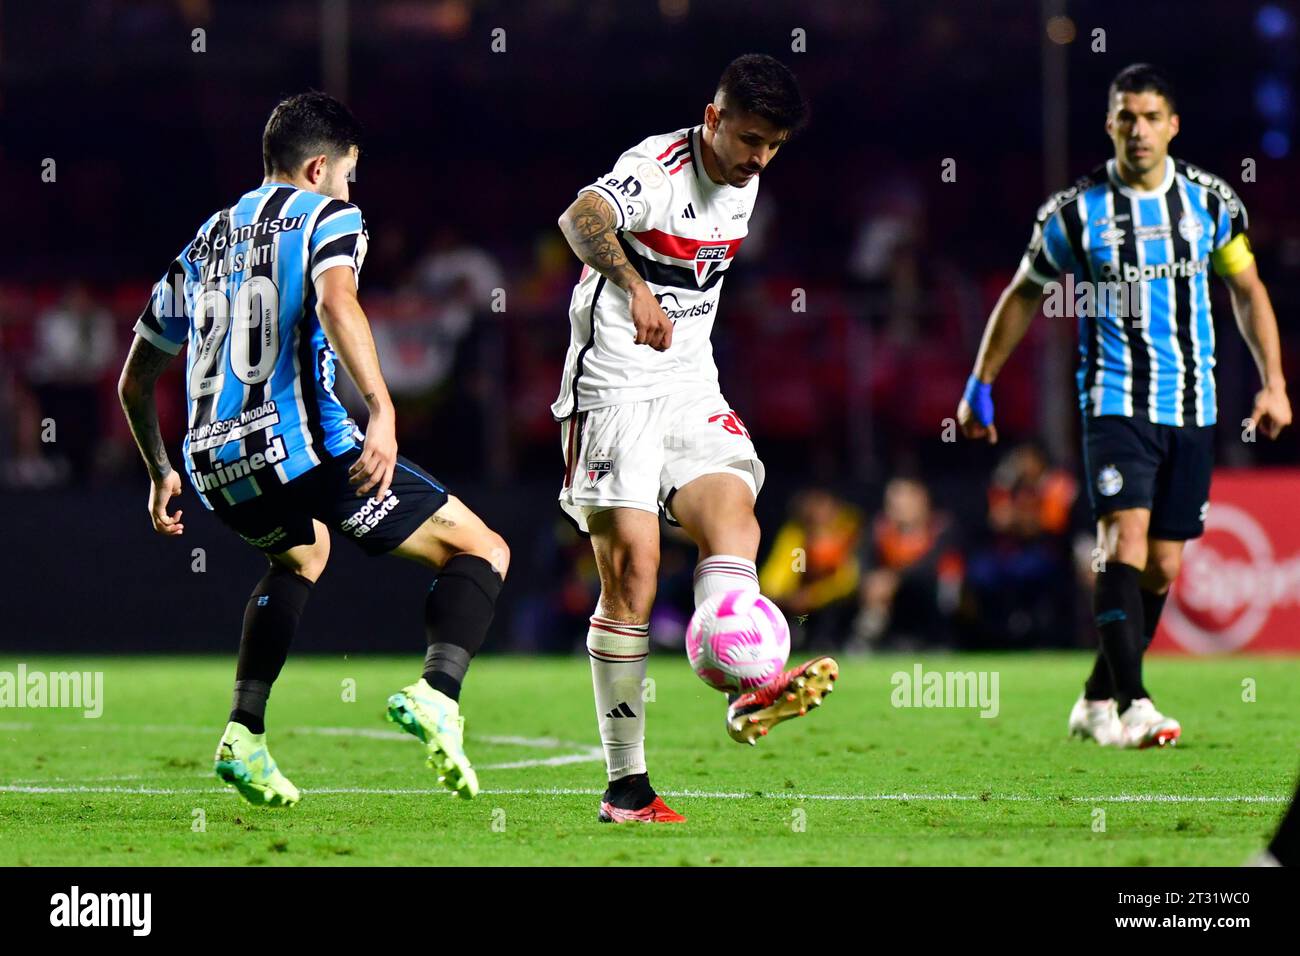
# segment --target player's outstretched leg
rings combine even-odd
[[[618,823],[680,823],[686,819],[666,805],[650,784],[645,761],[645,708],[642,691],[647,670],[649,617],[655,594],[659,552],[657,515],[629,508],[615,508],[586,516],[603,589],[597,613],[591,617],[586,642],[590,660],[598,724],[607,766],[607,787],[600,801],[598,821]]]
[[[427,648],[422,677],[388,698],[387,718],[424,743],[428,762],[444,786],[463,799],[472,799],[479,791],[479,781],[464,748],[465,719],[460,712],[460,692],[471,661],[486,638],[508,565],[509,551],[504,540],[455,497],[451,497],[391,553],[440,569],[424,602]]]
[[[755,561],[761,532],[754,514],[755,492],[752,465],[749,472],[730,465],[722,471],[704,474],[683,485],[671,496],[672,513],[701,549],[694,580],[694,598],[696,607],[715,594],[737,590],[758,593],[759,585]],[[734,740],[753,745],[780,722],[805,715],[822,704],[838,676],[838,663],[831,657],[817,657],[779,673],[766,684],[746,693],[729,697],[726,718],[727,732]]]
[[[315,541],[269,556],[270,567],[253,592],[246,607],[229,722],[218,746],[214,761],[215,774],[233,787],[247,800],[257,806],[293,806],[301,799],[298,789],[280,773],[266,746],[265,714],[271,688],[284,666],[299,621],[317,578],[323,571],[329,557],[329,535],[324,525],[314,522]]]

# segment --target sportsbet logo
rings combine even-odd
[[[340,531],[351,533],[355,538],[361,538],[376,526],[401,503],[398,497],[390,492],[381,504],[376,503],[374,499],[369,499],[364,506],[340,525]]]

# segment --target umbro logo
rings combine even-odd
[[[614,719],[621,718],[632,718],[637,716],[631,709],[626,702],[620,702],[620,704],[607,713],[605,717]]]
[[[684,218],[692,219],[697,217],[693,208],[693,203],[688,203],[688,205],[680,215]]]

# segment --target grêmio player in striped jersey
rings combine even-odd
[[[683,818],[665,805],[650,786],[644,755],[645,716],[642,692],[648,649],[648,623],[656,591],[659,556],[659,513],[683,528],[700,548],[694,587],[695,604],[723,591],[758,591],[755,561],[760,534],[753,507],[765,475],[749,433],[720,391],[710,337],[726,272],[747,231],[761,173],[804,118],[805,104],[792,72],[772,57],[746,54],[728,65],[700,125],[650,137],[621,155],[610,172],[583,188],[558,223],[584,267],[570,303],[571,336],[560,393],[551,409],[560,429],[566,470],[560,494],[561,509],[590,538],[601,580],[601,596],[586,637],[608,782],[598,813],[602,822],[680,822]],[[768,684],[730,700],[726,727],[735,740],[751,743],[775,724],[820,703],[837,673],[835,661],[822,657],[775,676]]]
[[[1180,127],[1170,82],[1148,64],[1134,64],[1121,71],[1110,85],[1106,129],[1113,143],[1115,157],[1043,205],[1018,272],[991,316],[957,416],[966,436],[996,441],[990,386],[1031,322],[1046,289],[1049,303],[1062,295],[1078,316],[1079,356],[1077,383],[1082,420],[1084,469],[1104,560],[1095,584],[1094,609],[1101,650],[1067,724],[1071,734],[1114,747],[1162,746],[1177,741],[1182,726],[1156,709],[1142,680],[1142,658],[1154,634],[1169,587],[1178,574],[1185,541],[1201,536],[1208,506],[1216,415],[1215,340],[1208,281],[1210,268],[1227,282],[1238,327],[1256,362],[1262,385],[1256,396],[1249,426],[1274,439],[1292,418],[1281,366],[1278,324],[1246,239],[1247,210],[1226,182],[1191,164],[1168,156],[1168,145]]]
[[[357,162],[360,130],[345,106],[321,92],[289,97],[273,110],[263,134],[264,182],[209,218],[173,262],[140,319],[119,386],[121,402],[152,479],[148,508],[155,530],[170,537],[183,534],[182,512],[168,513],[168,502],[183,490],[166,452],[155,411],[154,385],[165,365],[187,345],[186,392],[189,425],[183,448],[184,467],[204,506],[267,558],[267,570],[246,605],[230,719],[214,757],[217,775],[257,806],[292,806],[300,793],[278,769],[265,746],[265,709],[307,601],[328,560],[331,529],[371,555],[393,554],[425,565],[438,572],[425,599],[426,654],[422,677],[388,699],[388,716],[424,743],[430,764],[448,788],[469,799],[479,788],[464,749],[459,693],[469,662],[485,638],[509,561],[505,542],[427,472],[397,453],[394,413],[365,314],[357,301],[357,283],[367,244],[361,212],[349,202],[348,179]],[[361,434],[334,393],[336,352],[370,409],[366,432]]]

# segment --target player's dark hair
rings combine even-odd
[[[789,68],[773,57],[761,54],[746,54],[735,59],[725,69],[719,81],[718,92],[722,94],[727,105],[761,116],[779,129],[795,132],[805,123],[808,109],[797,82]]]
[[[1153,92],[1163,97],[1168,104],[1171,114],[1177,112],[1175,95],[1172,84],[1164,74],[1151,64],[1145,63],[1134,63],[1121,70],[1111,82],[1108,92],[1108,111],[1111,106],[1117,93],[1130,93]]]
[[[264,171],[268,175],[274,172],[296,173],[301,165],[313,156],[325,154],[334,157],[345,155],[354,146],[360,148],[362,132],[359,124],[348,109],[336,99],[323,92],[310,91],[286,98],[275,107],[268,120],[263,134],[263,153]]]

